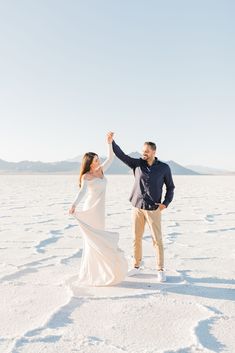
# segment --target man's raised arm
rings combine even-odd
[[[115,142],[114,139],[112,143],[113,150],[116,156],[123,162],[128,166],[133,169],[139,166],[140,164],[140,159],[134,158],[131,157],[125,154],[121,149]]]

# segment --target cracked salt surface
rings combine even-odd
[[[82,238],[76,223],[68,214],[67,209],[74,196],[73,185],[76,185],[76,176],[45,176],[0,176],[0,185],[2,190],[6,190],[1,199],[2,204],[0,250],[0,353],[60,352],[99,353],[162,353],[235,352],[234,332],[235,328],[234,232],[235,216],[233,201],[235,197],[235,177],[214,177],[193,176],[185,177],[175,176],[176,192],[175,200],[163,214],[163,227],[167,276],[167,282],[162,284],[156,281],[155,256],[149,231],[147,227],[144,235],[143,246],[144,257],[141,272],[138,276],[128,278],[122,283],[113,287],[80,288],[75,285],[82,254]],[[132,176],[108,176],[107,205],[107,228],[120,232],[120,247],[124,250],[130,265],[132,261],[131,209],[127,198],[133,182]]]

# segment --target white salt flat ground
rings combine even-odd
[[[68,209],[76,194],[76,176],[34,175],[1,175],[0,181],[0,353],[75,353],[160,353],[235,352],[235,289],[235,255],[234,251],[235,223],[235,176],[174,176],[176,186],[175,199],[167,210],[162,213],[166,264],[168,283],[160,284],[156,281],[155,256],[149,231],[147,226],[143,241],[144,251],[143,272],[137,277],[128,278],[118,286],[106,288],[94,288],[83,290],[73,287],[71,283],[77,277],[82,251],[82,239],[76,220],[68,214]],[[120,231],[120,247],[124,250],[130,265],[132,261],[131,206],[128,200],[133,181],[133,176],[108,176],[107,203],[107,229]]]

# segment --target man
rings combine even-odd
[[[142,158],[133,158],[125,154],[113,139],[112,145],[113,150],[117,157],[132,169],[134,174],[135,180],[133,189],[130,198],[130,200],[133,206],[133,227],[134,239],[133,243],[134,249],[134,268],[129,272],[129,276],[133,276],[139,273],[142,256],[142,239],[146,222],[149,225],[151,232],[154,247],[156,251],[158,280],[162,282],[166,281],[166,277],[164,267],[164,251],[162,239],[161,224],[161,213],[169,204],[172,201],[175,187],[172,178],[170,167],[166,163],[160,162],[156,156],[156,145],[152,142],[145,142],[143,148],[143,153]],[[166,192],[163,203],[162,200],[162,188],[165,183],[166,187]]]

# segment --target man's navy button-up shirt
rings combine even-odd
[[[156,158],[154,163],[150,167],[145,159],[139,158],[133,158],[125,154],[117,144],[113,140],[112,144],[115,155],[132,169],[135,177],[135,181],[133,189],[130,198],[130,200],[133,206],[142,209],[149,210],[153,210],[158,207],[155,203],[163,203],[167,207],[173,198],[175,185],[174,185],[170,168],[167,164],[160,161]],[[162,198],[162,190],[164,183],[166,186],[166,192],[165,197],[163,202],[161,202]]]

